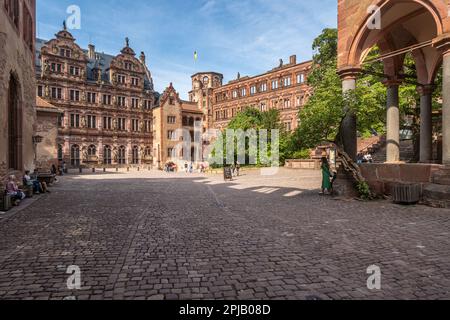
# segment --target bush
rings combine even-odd
[[[298,151],[292,153],[292,159],[310,159],[310,157],[311,151],[309,149],[306,149]]]

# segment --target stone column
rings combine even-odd
[[[430,163],[432,159],[432,95],[434,88],[432,85],[424,85],[417,88],[420,95],[420,160],[421,163]]]
[[[341,133],[341,137],[344,150],[354,161],[356,161],[357,153],[357,121],[355,112],[346,110],[346,116],[342,122]],[[340,74],[342,81],[342,86],[344,94],[348,92],[356,89],[356,79],[360,69],[349,69],[341,71]]]
[[[443,165],[450,165],[450,43],[446,48],[446,50],[443,55],[443,83],[442,94],[443,98],[442,111],[442,121],[443,149]]]
[[[400,123],[399,100],[399,86],[401,82],[397,80],[389,80],[384,83],[387,87],[387,119],[386,123],[387,131],[387,163],[394,163],[400,161]]]

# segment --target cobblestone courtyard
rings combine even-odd
[[[179,174],[169,175],[156,172],[115,173],[64,177],[49,193],[17,213],[0,215],[0,299],[63,299],[69,297],[80,299],[382,299],[450,299],[450,211],[419,206],[403,207],[384,201],[365,203],[357,201],[341,201],[319,196],[320,173],[312,171],[293,171],[281,170],[278,175],[262,177],[256,172],[249,172],[232,182],[224,183],[222,177]],[[367,268],[372,265],[380,266],[382,274],[382,290],[367,290]],[[81,268],[82,290],[68,290],[66,269],[73,264]]]

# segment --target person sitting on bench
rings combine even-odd
[[[33,181],[38,181],[40,183],[42,192],[45,193],[50,193],[50,191],[46,182],[42,181],[42,182],[38,179],[39,173],[38,169],[35,169],[33,173],[33,174],[30,175],[30,179]]]
[[[11,196],[11,198],[14,202],[16,201],[20,201],[24,199],[25,199],[26,195],[19,189],[16,183],[16,178],[14,175],[10,175],[12,176],[9,176],[6,188],[6,191],[7,195]]]
[[[30,171],[26,171],[24,176],[23,178],[23,182],[24,186],[32,187],[35,194],[45,193],[46,191],[41,183],[37,180],[30,177]]]

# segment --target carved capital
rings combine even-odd
[[[344,67],[339,69],[338,72],[337,72],[341,79],[342,80],[356,80],[359,75],[361,74],[361,69],[358,67],[354,67],[350,66],[348,67]]]
[[[430,84],[426,85],[421,85],[417,87],[417,91],[421,96],[432,95],[436,87],[434,85]]]

